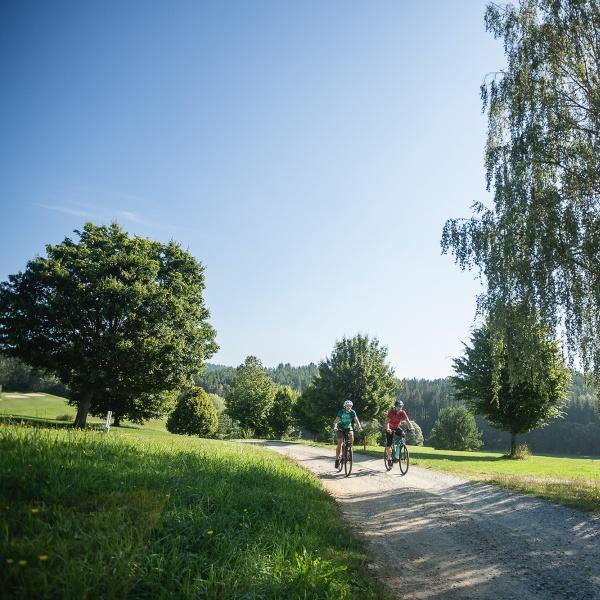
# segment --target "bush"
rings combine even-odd
[[[217,412],[212,402],[205,391],[201,388],[195,388],[191,390],[183,393],[179,398],[175,408],[167,420],[166,427],[169,432],[178,434],[195,435],[202,437],[209,437],[217,431],[218,425],[218,421]]]
[[[440,412],[431,432],[428,443],[436,449],[457,450],[476,450],[482,446],[481,434],[478,429],[473,415],[465,407],[450,407],[444,409]]]
[[[424,437],[421,429],[419,425],[414,421],[410,421],[410,423],[414,429],[413,433],[409,431],[409,426],[406,422],[402,422],[401,425],[407,436],[406,439],[406,445],[422,446],[424,443]]]
[[[73,420],[73,415],[63,414],[62,415],[58,415],[56,418],[57,421],[61,421],[66,422]]]
[[[243,433],[238,422],[233,420],[226,412],[223,412],[218,415],[218,427],[216,436],[220,439],[238,439],[243,437]]]

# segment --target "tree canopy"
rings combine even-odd
[[[76,231],[78,241],[67,238],[60,244],[46,246],[46,256],[31,260],[24,271],[12,276],[0,285],[0,350],[56,375],[72,392],[72,400],[78,407],[75,425],[84,426],[89,411],[100,410],[108,399],[136,399],[178,389],[202,368],[204,361],[216,351],[215,331],[208,322],[209,313],[203,302],[204,278],[202,265],[173,241],[166,244],[135,236],[131,237],[115,223],[110,226],[96,226],[88,222],[81,231]],[[122,416],[126,416],[130,408],[124,406]]]
[[[166,423],[166,427],[169,432],[177,434],[194,435],[202,437],[208,437],[212,435],[217,431],[218,425],[218,417],[216,408],[206,392],[201,388],[195,388],[186,391],[179,396],[176,406],[169,416]]]
[[[445,224],[442,240],[443,251],[452,251],[461,268],[477,267],[487,282],[487,293],[480,298],[479,309],[483,314],[497,304],[524,303],[537,312],[545,323],[559,333],[564,328],[571,357],[580,357],[585,371],[600,377],[600,174],[600,45],[597,40],[600,29],[600,4],[595,0],[521,0],[517,6],[489,4],[485,18],[488,31],[503,41],[507,62],[505,69],[488,77],[482,87],[483,106],[489,116],[485,162],[488,188],[494,192],[493,208],[476,203],[471,219],[452,219]],[[511,365],[511,377],[526,379],[529,361]]]
[[[455,376],[451,378],[456,389],[455,398],[472,408],[474,412],[483,416],[492,426],[511,432],[511,454],[515,453],[516,435],[544,426],[561,415],[569,390],[569,372],[563,361],[559,342],[550,338],[546,327],[538,321],[533,320],[524,326],[521,313],[517,311],[506,327],[501,338],[487,324],[474,331],[471,340],[471,346],[465,344],[465,355],[454,361]],[[527,379],[512,381],[510,374],[509,365],[520,360],[530,353],[534,353],[540,360]]]
[[[249,429],[258,434],[265,434],[268,430],[268,417],[273,404],[276,391],[276,386],[268,376],[259,359],[253,356],[248,356],[243,364],[237,367],[235,376],[230,386],[226,399],[226,412],[234,420],[238,422],[242,428]]]
[[[300,402],[300,414],[310,408],[313,414],[304,419],[305,423],[311,420],[311,426],[332,421],[346,399],[351,400],[361,420],[374,419],[391,404],[392,398],[399,386],[392,367],[386,362],[387,348],[380,346],[379,341],[359,334],[351,338],[344,338],[336,343],[330,357],[320,362],[318,368],[318,374],[302,396],[307,395],[307,402]]]

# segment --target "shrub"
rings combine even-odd
[[[413,433],[409,431],[409,426],[406,422],[402,422],[401,426],[407,435],[406,440],[407,445],[422,446],[424,442],[424,437],[421,429],[419,425],[414,421],[409,421],[414,429]]]
[[[74,418],[72,416],[67,414],[62,414],[64,415],[58,415],[56,418],[57,421],[63,421],[65,422],[70,421]]]
[[[450,407],[444,409],[440,412],[431,432],[428,443],[436,449],[459,450],[476,450],[482,446],[481,434],[477,428],[474,417],[465,407]]]
[[[217,412],[212,402],[205,391],[201,388],[195,388],[180,395],[175,408],[167,420],[166,427],[169,432],[178,434],[195,435],[202,437],[208,437],[212,435],[217,431],[218,423]]]

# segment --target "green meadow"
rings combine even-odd
[[[428,447],[410,446],[411,465],[442,471],[473,480],[486,482],[516,491],[540,497],[566,506],[600,514],[600,458],[588,458],[556,456],[531,456],[522,460],[509,460],[502,453],[488,452],[470,452],[443,450],[438,450]],[[366,451],[373,456],[382,456],[383,449],[370,445]]]
[[[368,556],[342,520],[335,503],[315,477],[293,463],[269,451],[249,445],[173,435],[157,430],[138,428],[112,429],[110,433],[14,424],[4,419],[0,424],[0,576],[4,595],[20,598],[183,598],[379,598],[386,597],[367,569]]]

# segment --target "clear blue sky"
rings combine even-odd
[[[268,365],[315,362],[329,354],[336,339],[359,332],[375,336],[388,347],[390,361],[400,377],[441,377],[451,373],[451,357],[458,356],[472,326],[478,285],[472,274],[461,273],[451,257],[439,255],[441,230],[446,218],[469,215],[473,200],[486,200],[483,161],[486,119],[481,113],[479,87],[486,73],[500,69],[504,61],[501,45],[483,30],[484,1],[278,2],[84,2],[5,0],[0,4],[0,215],[0,280],[19,270],[48,243],[57,243],[88,219],[98,224],[118,220],[129,232],[163,240],[176,239],[206,266],[206,298],[221,350],[211,361],[235,366],[252,353]]]

